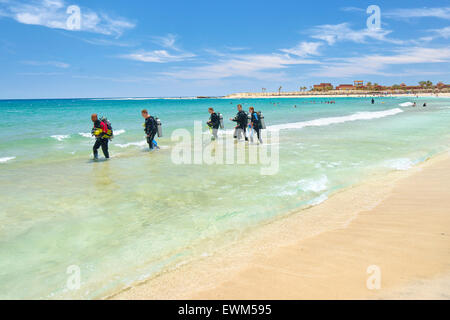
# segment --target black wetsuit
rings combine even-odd
[[[220,119],[216,112],[212,113],[208,122],[207,123],[207,124],[212,130],[213,137],[212,138],[213,140],[218,138],[218,130],[220,126]]]
[[[235,117],[232,121],[237,122],[237,126],[235,128],[234,134],[234,138],[238,139],[240,138],[240,134],[243,133],[246,141],[249,139],[246,136],[246,130],[248,122],[248,118],[247,114],[243,111],[239,111]]]
[[[149,116],[149,117],[145,119],[145,128],[144,130],[147,136],[147,141],[149,145],[150,149],[152,149],[154,148],[153,141],[155,136],[157,132],[157,124],[155,119],[151,116]]]
[[[100,119],[94,122],[94,126],[93,131],[98,129],[102,129],[102,132],[96,139],[93,149],[94,158],[97,159],[98,157],[98,150],[101,146],[104,156],[108,159],[109,157],[108,144],[109,140],[108,138],[104,138],[105,132],[104,134],[103,130]]]
[[[208,122],[207,121],[208,126],[214,129],[218,129],[220,125],[220,122],[219,117],[215,112],[213,113],[212,113]]]
[[[255,112],[254,111],[251,115],[251,121],[253,130],[255,130],[256,131],[258,140],[262,143],[262,140],[260,136],[261,129],[261,125],[259,117],[257,113]]]

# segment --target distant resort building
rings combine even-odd
[[[354,90],[355,88],[355,86],[351,84],[341,84],[335,88],[337,89],[335,90]]]
[[[319,85],[315,85],[313,86],[313,90],[333,90],[333,85],[330,83],[320,83]]]
[[[445,89],[450,88],[450,85],[447,85],[442,82],[438,82],[440,83],[437,83],[436,88],[439,89]]]
[[[364,86],[364,81],[360,80],[355,80],[354,83],[354,87],[359,88],[365,87]]]

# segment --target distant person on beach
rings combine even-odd
[[[246,129],[248,122],[248,117],[246,113],[242,110],[242,106],[243,105],[239,104],[237,106],[238,112],[234,118],[230,118],[230,120],[235,122],[238,124],[235,126],[234,137],[235,139],[240,140],[241,134],[243,134],[246,142],[248,139],[246,135]]]
[[[144,129],[147,138],[147,142],[149,145],[150,150],[153,150],[155,147],[158,148],[156,141],[154,139],[157,132],[157,123],[154,117],[148,114],[148,111],[144,108],[141,112],[142,116],[145,120]]]
[[[104,155],[106,159],[109,159],[108,143],[109,141],[107,124],[104,122],[99,120],[97,114],[92,114],[91,117],[93,124],[92,134],[96,139],[95,143],[93,147],[93,151],[94,159],[97,160],[98,158],[98,149],[101,147]]]
[[[375,102],[374,98],[372,98],[371,103],[374,104]]]
[[[260,119],[257,113],[255,112],[254,107],[250,107],[249,110],[250,116],[250,127],[251,133],[250,138],[252,143],[253,141],[253,131],[255,131],[256,132],[258,141],[262,144],[261,131],[261,124]]]
[[[218,131],[220,124],[220,120],[218,115],[211,106],[208,110],[208,111],[210,114],[210,118],[207,122],[207,124],[212,131],[212,140],[216,140],[218,137]]]
[[[426,107],[428,105],[425,103],[424,102],[423,107]]]
[[[413,105],[413,107],[416,107],[416,102],[414,102]]]

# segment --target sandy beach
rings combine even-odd
[[[237,243],[220,252],[207,252],[201,260],[193,261],[157,277],[135,285],[107,298],[118,299],[402,299],[450,299],[450,200],[447,193],[450,182],[450,154],[446,152],[406,171],[394,171],[383,177],[375,177],[364,183],[337,193],[320,205],[297,212],[254,229],[242,236]],[[379,271],[380,288],[367,286],[367,280],[373,275],[371,267]]]

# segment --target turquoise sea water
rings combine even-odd
[[[294,209],[320,203],[337,190],[359,182],[371,175],[394,170],[405,170],[436,153],[450,149],[450,98],[376,98],[376,104],[370,104],[370,98],[335,98],[336,104],[325,104],[326,98],[246,99],[120,100],[98,99],[0,101],[0,289],[0,298],[98,298],[112,293],[137,280],[153,276],[186,261],[217,249],[224,244],[235,241],[247,230],[263,222],[280,217]],[[251,105],[264,112],[269,131],[279,129],[279,172],[274,175],[261,175],[259,165],[178,165],[172,162],[171,153],[175,144],[170,138],[173,131],[182,127],[193,133],[193,121],[207,121],[207,107],[212,106],[224,114],[226,129],[232,129],[232,123],[226,120],[235,115],[237,102],[243,104],[246,110]],[[111,120],[116,136],[110,144],[111,161],[90,161],[93,141],[90,137],[90,113],[105,115]],[[158,140],[161,150],[151,153],[146,150],[140,113],[141,108],[146,108],[163,121],[164,137]],[[81,286],[79,290],[67,290],[67,267],[77,265],[81,271]],[[417,101],[418,108],[400,105],[408,101]],[[204,135],[204,145],[209,143],[208,135]],[[420,107],[425,101],[429,107]]]

